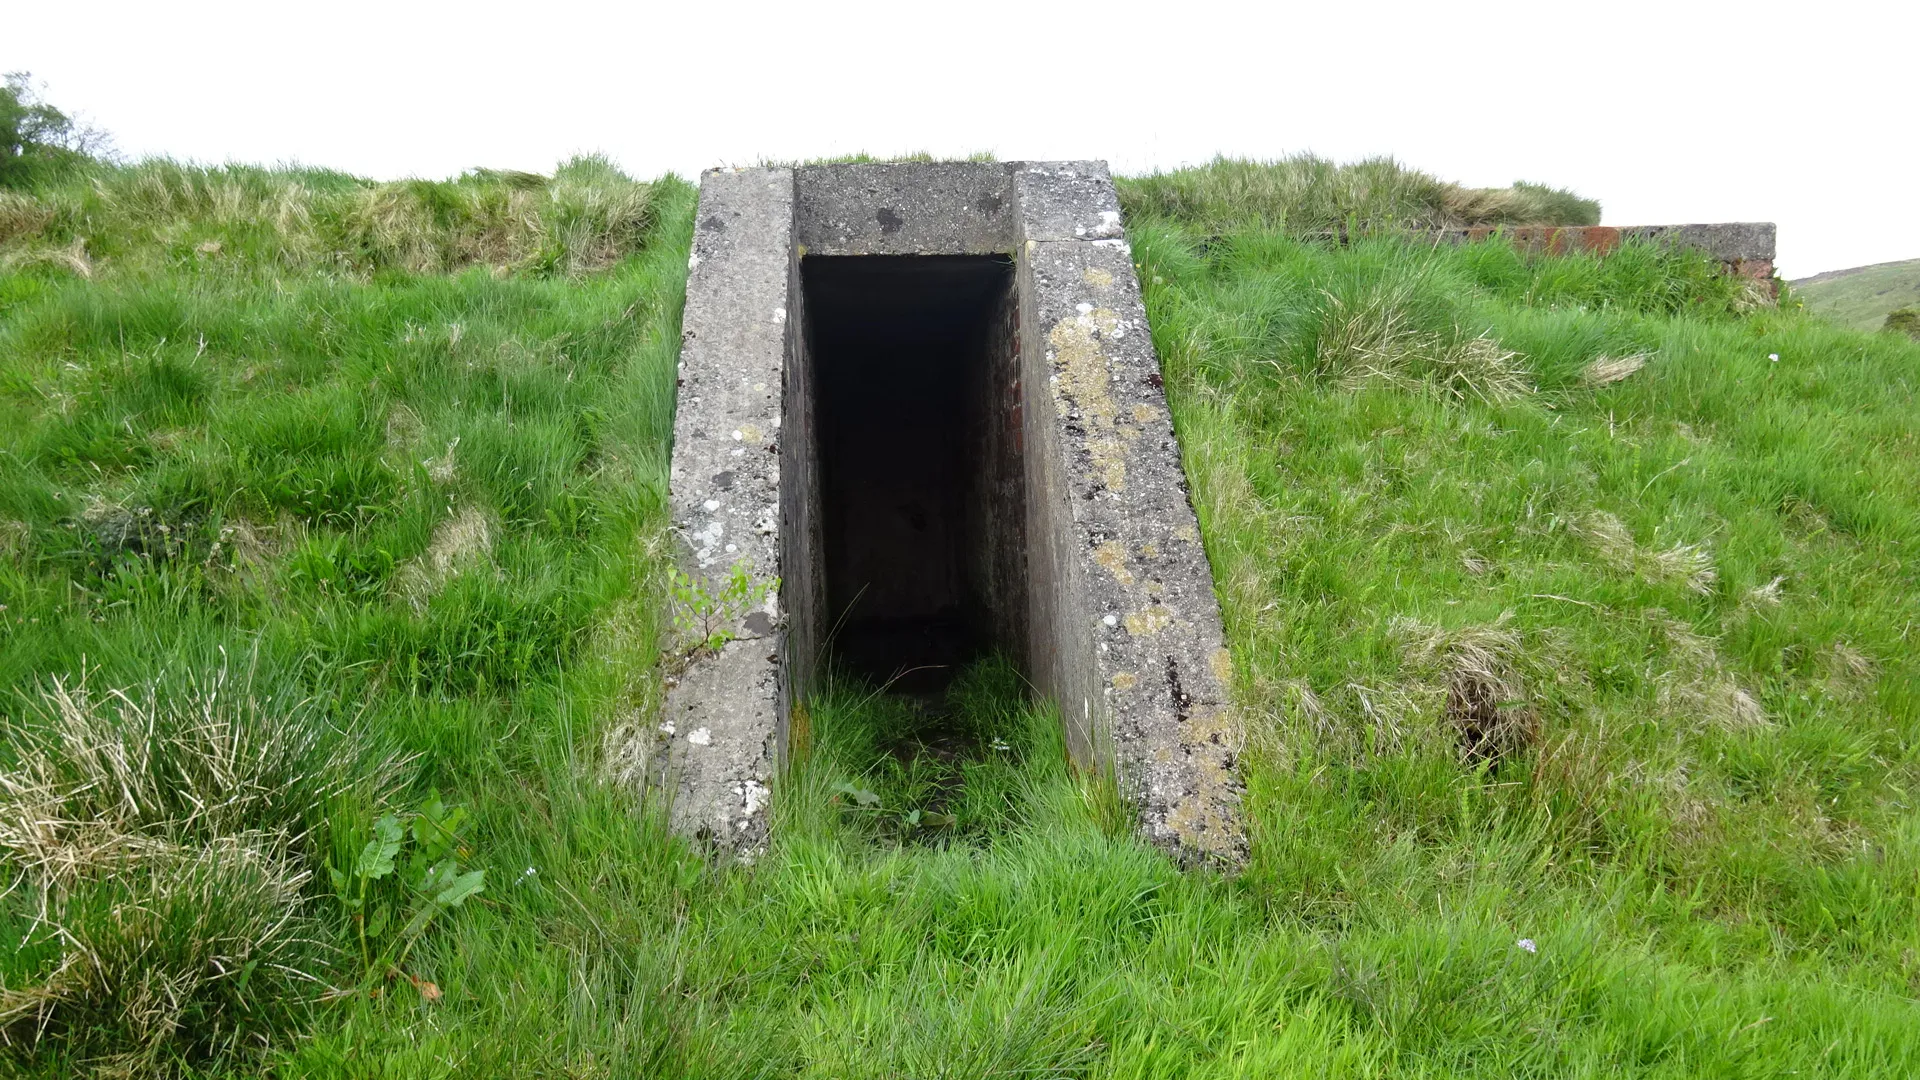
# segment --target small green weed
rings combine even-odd
[[[716,588],[676,567],[672,571],[669,584],[670,601],[674,615],[674,626],[681,639],[688,642],[683,658],[700,649],[716,651],[737,637],[732,626],[777,589],[777,580],[754,582],[744,564],[736,563],[720,585]]]

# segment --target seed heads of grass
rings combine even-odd
[[[368,183],[332,174],[246,168],[207,169],[159,160],[123,167],[102,166],[91,179],[78,177],[34,194],[0,193],[0,266],[57,265],[85,278],[93,275],[98,256],[90,255],[87,234],[113,236],[110,264],[185,261],[210,265],[264,263],[287,271],[343,266],[359,274],[388,269],[428,275],[484,265],[500,272],[578,275],[606,268],[639,250],[656,214],[651,186],[633,181],[599,158],[579,158],[563,165],[550,177],[479,170],[457,180]]]
[[[1352,226],[1362,230],[1504,224],[1594,225],[1600,218],[1600,204],[1563,190],[1521,182],[1507,188],[1472,188],[1443,181],[1388,158],[1374,158],[1343,165],[1308,154],[1268,162],[1217,158],[1208,165],[1116,181],[1122,205],[1130,219],[1147,216],[1171,218],[1214,234],[1255,224],[1307,234]]]

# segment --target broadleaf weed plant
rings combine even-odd
[[[469,816],[465,807],[447,805],[435,791],[417,809],[403,814],[386,813],[373,822],[372,835],[347,867],[329,866],[329,876],[340,905],[350,918],[359,944],[364,979],[369,987],[406,976],[429,998],[438,997],[438,988],[407,973],[405,965],[412,950],[435,922],[484,890],[485,871],[463,866],[471,854],[463,839]]]

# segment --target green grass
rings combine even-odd
[[[1154,202],[1127,184],[1133,243],[1234,652],[1254,858],[1237,879],[1185,874],[1133,838],[1110,788],[1066,768],[1055,721],[997,661],[967,671],[941,713],[840,680],[809,703],[806,746],[776,796],[776,847],[754,866],[708,866],[605,773],[623,727],[654,722],[673,368],[695,193],[681,181],[484,175],[400,190],[322,174],[183,170],[161,163],[14,201],[36,230],[0,240],[0,760],[0,1031],[12,1072],[322,1076],[1907,1076],[1920,1067],[1920,832],[1913,820],[1920,471],[1920,346],[1762,307],[1697,258],[1632,246],[1603,261],[1364,239],[1341,249],[1299,239],[1321,219],[1210,196]],[[381,811],[416,808],[434,791],[473,812],[461,859],[486,873],[485,891],[423,932],[400,973],[367,970],[327,871],[355,864]],[[405,197],[382,242],[355,226],[366,204]]]
[[[1920,260],[1907,260],[1826,273],[1791,283],[1792,293],[1810,309],[1841,325],[1864,331],[1879,331],[1892,311],[1920,304]]]

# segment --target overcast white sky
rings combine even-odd
[[[1920,78],[1920,4],[1817,0],[1530,2],[1104,3],[980,0],[947,3],[743,2],[505,4],[119,2],[53,4],[6,0],[0,70],[31,70],[52,101],[111,133],[120,151],[219,162],[306,162],[378,177],[447,176],[476,165],[544,171],[576,151],[603,151],[635,175],[848,152],[993,152],[1005,159],[1103,157],[1124,173],[1202,162],[1218,153],[1266,158],[1307,150],[1342,160],[1385,153],[1447,178],[1482,186],[1536,179],[1602,199],[1610,225],[1770,219],[1780,224],[1780,270],[1789,276],[1920,255]]]

